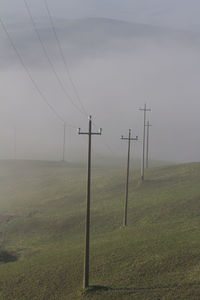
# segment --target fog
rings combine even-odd
[[[81,160],[85,159],[87,148],[87,136],[78,136],[76,128],[87,130],[88,125],[87,114],[91,114],[96,125],[93,130],[103,127],[103,136],[93,137],[93,153],[99,157],[110,156],[126,156],[126,144],[120,140],[121,134],[127,135],[130,127],[134,135],[139,135],[140,141],[133,144],[133,156],[139,158],[141,150],[143,115],[138,109],[146,103],[153,111],[147,115],[152,125],[150,132],[150,158],[178,162],[199,161],[200,157],[199,122],[199,93],[200,63],[199,59],[200,41],[197,23],[194,31],[192,26],[180,26],[186,17],[190,18],[191,24],[196,23],[190,17],[190,10],[187,16],[186,3],[183,0],[183,13],[170,28],[169,5],[162,9],[157,1],[152,1],[152,6],[143,1],[135,1],[131,7],[139,13],[133,22],[127,14],[127,21],[116,20],[124,18],[120,10],[127,11],[131,5],[130,1],[118,2],[111,1],[106,13],[105,2],[88,1],[84,8],[78,5],[79,1],[69,1],[64,5],[62,0],[55,4],[49,0],[49,5],[56,15],[56,28],[69,68],[71,76],[87,113],[81,113],[75,106],[80,107],[62,60],[55,37],[44,10],[39,10],[40,1],[28,1],[33,11],[40,35],[53,65],[67,91],[73,99],[74,106],[63,92],[48,62],[21,1],[17,7],[11,7],[3,0],[1,16],[15,46],[42,93],[61,118],[66,121],[66,157],[68,161],[76,159]],[[1,89],[0,112],[0,158],[14,158],[16,153],[17,158],[58,160],[62,159],[63,139],[63,123],[42,99],[20,62],[5,33],[1,27],[0,36],[0,63]],[[166,22],[159,22],[158,13],[153,20],[153,11],[164,13]],[[69,11],[64,14],[61,9],[68,6],[72,13],[70,21]],[[192,9],[198,8],[198,4],[193,1]],[[115,15],[111,14],[111,7],[114,7]],[[15,19],[11,21],[11,15],[15,14]],[[174,10],[170,17],[174,19]],[[180,1],[176,1],[177,8]]]

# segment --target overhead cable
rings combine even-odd
[[[66,71],[68,75],[69,80],[73,88],[75,95],[81,106],[83,111],[84,112],[87,117],[88,115],[88,114],[84,106],[82,101],[81,100],[78,90],[75,84],[71,75],[69,67],[65,56],[64,53],[59,37],[57,33],[57,32],[52,15],[49,8],[47,0],[44,0],[45,7],[48,15],[51,26],[51,28],[54,34],[57,44],[60,54],[62,60],[65,67]]]
[[[43,101],[44,101],[49,108],[63,124],[65,121],[55,109],[47,100],[45,96],[42,92],[37,83],[33,77],[29,69],[26,65],[20,53],[14,43],[11,36],[8,31],[5,25],[0,16],[0,23],[11,45],[19,60],[27,75]],[[68,123],[68,127],[69,126],[73,128],[76,127],[72,125]]]
[[[68,92],[67,91],[61,79],[52,62],[44,43],[42,39],[39,31],[35,22],[31,11],[27,1],[25,0],[24,1],[24,2],[26,9],[31,21],[33,28],[40,43],[42,49],[47,60],[54,75],[63,92],[72,105],[82,114],[84,114],[84,113],[74,102],[72,98]]]

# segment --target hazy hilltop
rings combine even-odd
[[[114,51],[115,53],[119,51],[134,51],[134,49],[140,47],[145,48],[147,44],[154,45],[174,43],[186,44],[191,43],[191,45],[200,46],[200,40],[199,34],[185,31],[169,29],[162,27],[137,23],[132,23],[113,19],[103,18],[86,18],[74,20],[56,20],[55,25],[56,31],[70,63],[72,64],[85,58],[90,58],[98,56],[102,56],[105,52]],[[31,65],[41,67],[45,61],[41,50],[41,46],[34,30],[33,25],[29,22],[8,23],[8,29],[14,41],[15,45],[19,50],[23,57],[27,59]],[[59,60],[58,50],[56,47],[56,43],[52,28],[49,24],[47,19],[36,21],[37,29],[46,47],[55,61]],[[4,38],[4,42],[0,46],[2,61],[2,65],[6,67],[15,63],[16,58],[7,40],[1,35],[1,39]]]
[[[199,1],[195,0],[168,0],[164,1],[154,0],[133,0],[135,1],[127,0],[122,1],[120,0],[108,0],[104,1],[94,0],[75,0],[60,0],[58,4],[55,0],[48,0],[48,5],[54,16],[67,19],[76,19],[86,17],[97,17],[112,18],[131,22],[135,22],[156,25],[173,28],[186,29],[199,31],[200,27],[199,16],[199,10],[200,6]],[[18,3],[17,1],[5,0],[1,0],[1,9],[2,15],[11,20],[14,18],[20,18],[24,17],[25,13],[23,9],[23,3]],[[45,7],[41,1],[30,1],[30,6],[33,12],[37,16],[42,17],[46,16]]]

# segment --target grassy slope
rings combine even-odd
[[[121,227],[124,195],[124,169],[100,167],[93,169],[92,205],[91,210],[91,261],[90,284],[105,287],[89,292],[85,295],[81,294],[83,259],[85,168],[73,166],[64,166],[58,163],[0,162],[0,167],[3,171],[0,175],[0,236],[1,242],[5,248],[16,251],[19,255],[18,261],[0,265],[0,299],[40,300],[51,299],[162,299],[200,299],[200,190],[199,186],[200,176],[200,164],[196,163],[175,166],[159,167],[147,171],[145,183],[141,183],[137,174],[131,179],[129,202],[128,228]]]

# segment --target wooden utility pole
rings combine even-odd
[[[128,202],[128,196],[129,180],[129,174],[130,158],[130,142],[133,140],[138,140],[138,136],[134,137],[136,138],[131,138],[131,129],[129,129],[129,133],[128,138],[124,138],[122,134],[121,139],[124,140],[128,140],[128,151],[127,166],[127,170],[126,185],[125,198],[124,211],[123,226],[127,226],[127,218]]]
[[[90,234],[90,196],[91,176],[91,141],[92,135],[100,135],[102,134],[102,130],[100,127],[99,132],[92,132],[92,119],[90,115],[89,120],[89,131],[87,132],[81,132],[81,131],[80,127],[78,130],[78,134],[88,135],[88,160],[87,179],[87,185],[86,204],[86,210],[85,229],[85,245],[84,260],[84,264],[83,283],[83,287],[84,289],[88,287],[89,287],[89,254]]]
[[[146,153],[146,168],[150,167],[149,166],[149,130],[152,125],[151,126],[148,120],[146,125],[147,129],[147,138]]]
[[[146,113],[147,111],[151,111],[151,109],[148,109],[146,105],[146,104],[145,102],[144,108],[139,108],[140,111],[144,111],[144,121],[143,136],[143,141],[142,156],[141,172],[141,178],[143,182],[144,178],[144,174],[145,162],[145,145],[146,129],[145,131],[146,127]]]

